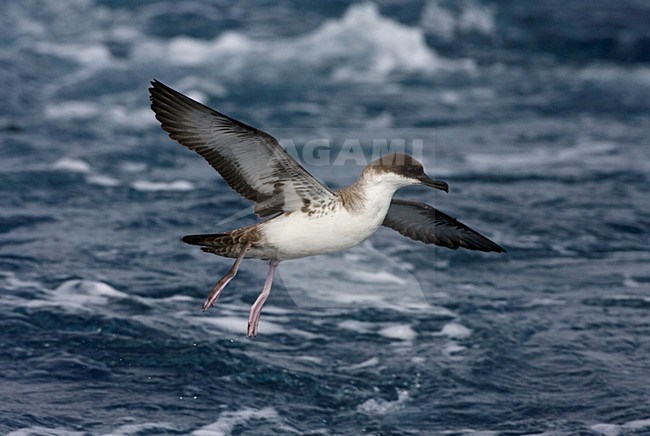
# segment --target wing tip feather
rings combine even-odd
[[[505,249],[458,220],[424,203],[403,200],[393,199],[391,206],[385,219],[383,225],[397,231],[404,236],[414,240],[455,250],[459,248],[485,252],[506,253]],[[441,229],[446,228],[449,230],[439,230],[438,225]],[[420,221],[416,222],[418,216],[420,217]]]

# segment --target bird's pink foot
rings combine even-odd
[[[270,293],[271,288],[276,268],[280,261],[278,260],[271,260],[269,266],[269,270],[262,290],[256,301],[252,306],[250,311],[248,323],[247,336],[251,337],[257,334],[262,308]]]
[[[226,286],[236,275],[240,265],[244,257],[246,252],[250,249],[250,243],[241,250],[236,259],[235,262],[227,274],[218,281],[213,287],[210,293],[205,301],[202,306],[204,312],[215,303],[219,297],[221,293]]]

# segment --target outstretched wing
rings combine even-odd
[[[280,146],[276,139],[266,133],[231,118],[193,100],[154,79],[150,90],[151,107],[164,130],[177,142],[203,156],[214,169],[218,171],[228,184],[245,198],[256,202],[255,213],[262,217],[281,212],[294,211],[306,206],[317,206],[334,198],[334,194],[311,175]]]
[[[415,240],[429,244],[433,244],[453,249],[460,247],[472,250],[500,252],[506,252],[503,248],[457,220],[426,204],[422,203],[393,199],[384,221],[383,225],[397,231],[401,234]]]

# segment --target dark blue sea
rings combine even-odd
[[[540,1],[420,0],[361,2],[113,0],[20,0],[0,4],[0,433],[14,435],[542,435],[650,435],[650,3],[644,0]],[[401,189],[398,197],[431,203],[502,245],[507,254],[469,252],[423,245],[384,228],[356,248],[332,255],[282,263],[255,339],[246,338],[247,313],[263,284],[267,263],[248,259],[213,309],[203,313],[200,306],[214,283],[233,263],[179,242],[183,234],[220,232],[255,222],[249,203],[229,188],[202,158],[170,140],[149,109],[148,82],[154,78],[278,138],[314,175],[334,189],[353,182],[373,153],[404,146],[422,160],[428,173],[451,184],[450,194],[419,187]]]

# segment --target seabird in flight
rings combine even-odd
[[[234,190],[247,199],[255,202],[254,212],[265,220],[256,224],[217,234],[188,235],[182,238],[183,242],[200,246],[203,251],[236,259],[229,272],[215,284],[203,305],[204,312],[214,304],[227,284],[234,278],[243,259],[248,258],[269,260],[269,269],[262,291],[250,309],[247,336],[256,336],[262,307],[269,295],[276,268],[281,261],[328,253],[352,247],[368,238],[383,225],[415,240],[454,249],[459,247],[488,252],[505,252],[501,247],[457,220],[424,203],[393,199],[396,190],[409,185],[424,185],[448,192],[448,183],[427,177],[421,164],[409,155],[396,153],[385,155],[366,166],[354,184],[334,192],[317,180],[286,152],[272,136],[218,112],[154,80],[150,89],[151,107],[162,127],[172,139],[203,156]]]

